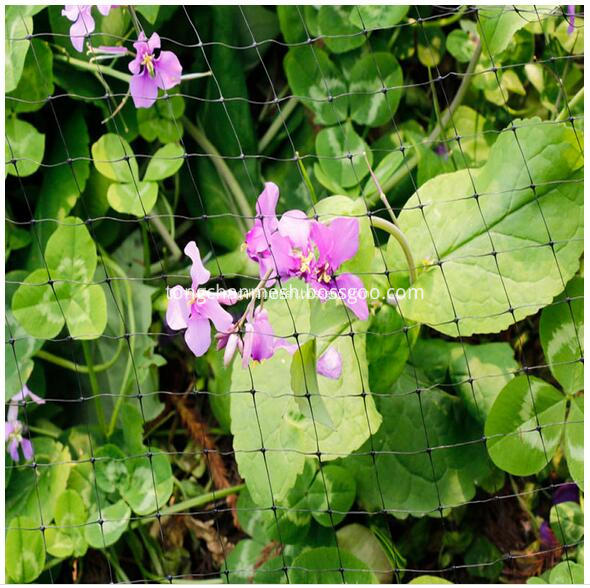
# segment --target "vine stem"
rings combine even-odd
[[[582,86],[578,91],[571,99],[568,103],[562,110],[557,117],[555,121],[561,121],[566,120],[569,116],[570,111],[577,105],[580,100],[583,100],[584,96],[584,87]]]
[[[245,219],[249,225],[252,221],[253,214],[247,199],[236,178],[227,165],[214,145],[210,142],[202,131],[185,116],[182,116],[182,123],[189,134],[204,150],[207,154],[211,156],[211,161],[221,177],[226,183],[234,197],[235,202]]]
[[[89,369],[87,365],[78,364],[43,350],[38,350],[34,355],[34,356],[69,370],[76,372],[87,374],[89,373]],[[106,370],[113,366],[119,357],[123,346],[123,341],[119,339],[119,343],[116,351],[112,358],[103,363],[94,365],[93,368],[94,373],[98,373]]]
[[[104,433],[106,430],[106,424],[104,412],[101,402],[100,395],[100,390],[94,369],[92,355],[87,341],[82,341],[82,347],[86,363],[88,367],[88,375],[91,389],[95,404],[99,425]]]
[[[295,108],[298,102],[297,98],[291,97],[286,103],[283,109],[279,111],[276,117],[259,142],[259,151],[263,152],[270,143]]]
[[[482,48],[481,42],[478,42],[473,55],[466,70],[462,81],[453,100],[449,106],[442,114],[440,123],[435,127],[425,142],[427,146],[433,143],[439,136],[450,120],[455,111],[462,102],[469,86],[476,66],[479,60],[481,54]],[[420,155],[418,154],[410,159],[391,176],[383,185],[383,191],[386,192],[390,190],[409,173],[416,167],[420,160]],[[374,196],[379,195],[375,192],[371,192],[367,197],[369,206],[375,205]]]
[[[387,232],[397,240],[401,247],[406,258],[410,277],[410,284],[414,283],[416,279],[416,268],[409,242],[404,234],[399,228],[391,222],[377,216],[371,216],[370,219],[371,223],[377,228],[381,229]]]
[[[70,64],[80,69],[95,73],[100,73],[114,78],[124,82],[129,83],[132,77],[130,74],[126,74],[106,65],[98,65],[94,63],[75,58],[68,55],[54,54],[54,59]],[[212,75],[212,71],[208,71],[204,72],[196,72],[185,74],[181,76],[181,81],[187,81]]]
[[[162,222],[159,217],[155,216],[151,216],[150,221],[159,233],[163,240],[169,248],[171,253],[171,259],[176,262],[182,256],[182,252],[170,234],[165,226]]]

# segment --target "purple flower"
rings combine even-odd
[[[575,5],[567,5],[567,12],[569,25],[568,26],[567,33],[570,35],[574,32],[575,28],[575,18],[576,14],[575,9]]]
[[[136,51],[136,55],[129,65],[129,69],[133,75],[130,84],[130,92],[134,103],[137,108],[148,108],[157,100],[158,89],[168,90],[181,82],[182,67],[176,55],[170,51],[160,51],[160,36],[154,32],[149,39],[141,32],[137,41],[133,45]],[[158,54],[156,57],[156,49]]]
[[[30,440],[23,437],[23,425],[18,419],[18,413],[19,405],[26,403],[27,396],[36,404],[44,404],[45,400],[31,392],[25,384],[21,391],[10,399],[7,417],[5,424],[5,439],[8,451],[15,462],[19,462],[19,455],[18,448],[21,447],[22,453],[26,461],[30,460],[33,455],[33,448]]]
[[[193,240],[184,249],[185,254],[191,258],[193,263],[191,269],[192,287],[189,291],[178,285],[168,291],[169,302],[166,314],[166,321],[171,328],[176,330],[185,329],[185,340],[188,346],[197,357],[205,354],[211,343],[211,333],[210,320],[220,333],[230,333],[233,327],[231,314],[222,308],[220,304],[234,304],[235,298],[230,296],[222,297],[213,292],[198,288],[209,280],[210,272],[203,266],[198,248]]]
[[[79,52],[83,52],[84,39],[94,31],[95,27],[95,22],[91,14],[92,5],[65,5],[61,14],[73,22],[70,28],[70,38],[73,46]],[[104,16],[108,15],[113,5],[96,5],[99,12]]]
[[[246,235],[246,250],[249,257],[258,264],[261,278],[271,269],[269,285],[278,277],[285,279],[296,277],[303,279],[312,286],[324,303],[333,291],[362,321],[368,319],[368,310],[363,282],[357,276],[347,273],[335,275],[340,266],[356,254],[359,244],[359,223],[357,218],[334,218],[329,225],[309,219],[304,212],[297,210],[288,211],[278,221],[275,211],[279,195],[279,190],[276,184],[268,182],[257,200],[256,209],[258,217],[255,221],[254,226]]]
[[[549,524],[544,520],[540,526],[539,535],[542,550],[550,550],[555,548],[559,546],[559,542],[555,536]]]
[[[270,268],[271,273],[267,282],[269,286],[273,284],[277,277],[288,278],[295,274],[300,265],[301,256],[308,253],[308,240],[311,222],[302,211],[294,210],[285,213],[280,222],[277,218],[275,211],[279,195],[279,189],[274,183],[268,182],[258,198],[256,206],[257,217],[252,228],[246,235],[246,252],[251,259],[259,264],[260,277],[265,276]]]
[[[570,483],[559,486],[554,493],[552,501],[554,505],[565,502],[569,501],[579,503],[579,490],[577,485],[573,483]]]
[[[334,293],[347,305],[359,319],[366,320],[369,315],[366,299],[366,291],[362,281],[358,276],[348,273],[334,274],[344,262],[354,257],[358,249],[359,243],[359,223],[357,218],[334,218],[328,226],[314,220],[311,231],[311,238],[319,255],[311,262],[306,281],[311,284],[322,302],[326,300]]]
[[[443,143],[439,143],[436,148],[435,150],[436,154],[446,160],[448,159],[449,155],[446,145]]]
[[[319,358],[317,361],[316,368],[317,373],[328,378],[336,380],[340,378],[342,371],[342,362],[340,353],[331,345]]]
[[[293,353],[297,348],[297,344],[289,344],[281,338],[275,336],[269,320],[267,311],[261,307],[257,307],[252,316],[248,317],[245,327],[245,333],[243,342],[242,359],[242,366],[246,368],[250,360],[259,361],[272,357],[276,349],[285,348],[289,353]]]

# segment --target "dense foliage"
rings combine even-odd
[[[574,6],[453,8],[418,6],[140,6],[10,6],[6,8],[6,575],[12,583],[205,580],[284,583],[491,582],[577,583],[583,580],[583,21]]]

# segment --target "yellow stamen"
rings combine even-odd
[[[301,261],[301,263],[299,271],[302,273],[306,273],[310,271],[310,265],[314,258],[313,252],[310,252],[307,256],[303,256],[302,252],[297,252],[297,255]]]
[[[153,54],[150,54],[146,53],[144,55],[141,63],[146,67],[150,76],[150,77],[154,77],[155,72],[154,69],[153,58],[154,60]]]

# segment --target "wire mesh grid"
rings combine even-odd
[[[383,7],[352,7],[265,7],[162,7],[153,20],[148,7],[113,8],[125,24],[99,19],[108,32],[82,18],[80,35],[90,54],[81,58],[70,47],[69,25],[56,7],[35,14],[15,9],[6,41],[26,48],[25,79],[44,78],[49,50],[55,79],[47,96],[32,88],[6,94],[7,224],[7,234],[26,230],[29,240],[14,249],[8,263],[6,329],[8,427],[16,409],[20,447],[27,461],[6,458],[8,549],[28,550],[41,564],[7,568],[12,581],[183,582],[405,582],[426,574],[459,583],[480,579],[522,581],[562,565],[561,581],[578,583],[583,539],[569,510],[551,504],[552,496],[572,490],[567,469],[575,459],[565,440],[584,425],[578,389],[564,384],[556,369],[582,370],[583,291],[574,282],[583,248],[581,208],[583,139],[583,13],[580,8],[441,6]],[[353,303],[336,305],[311,303],[311,320],[290,297],[264,303],[274,319],[257,333],[281,342],[272,358],[223,370],[216,350],[195,361],[179,333],[166,325],[164,293],[190,279],[178,245],[197,240],[211,276],[208,286],[257,288],[290,288],[266,221],[273,216],[254,206],[264,179],[277,183],[289,206],[304,209],[316,223],[328,227],[335,217],[356,219],[374,245],[370,261],[354,271],[368,285],[373,279],[381,296],[371,307],[371,320],[359,321]],[[161,90],[147,116],[133,107],[119,61],[99,47],[108,44],[141,52],[132,42],[157,30],[161,24],[162,57],[169,48],[207,77],[187,77],[171,91]],[[563,326],[573,332],[569,356],[549,355],[539,332],[539,309],[566,309]],[[236,240],[254,225],[269,251],[269,272],[236,262]],[[485,386],[499,393],[510,381],[526,415],[510,429],[510,408],[491,421]],[[343,363],[338,385],[318,387],[315,349],[337,347]],[[530,445],[541,465],[533,472],[498,460],[492,449],[502,442],[509,453]],[[34,158],[35,145],[20,146],[25,123],[15,113],[39,112],[32,119],[53,147]],[[399,292],[414,282],[435,299],[418,314]],[[530,235],[507,234],[506,216],[527,206]],[[495,121],[464,121],[466,95],[470,104],[497,109]],[[547,196],[557,192],[576,222],[562,231],[560,214]],[[156,173],[156,199],[150,193],[148,171],[153,164],[174,167],[171,180]],[[486,370],[494,344],[509,347],[512,357]],[[235,332],[245,353],[248,320],[240,303]],[[421,258],[402,257],[400,229]],[[154,140],[177,144],[181,151],[155,152]],[[340,192],[355,205],[342,208],[326,198]],[[25,386],[45,389],[42,410]],[[68,192],[56,204],[42,200],[51,190]],[[94,333],[93,311],[105,317],[103,328]],[[519,275],[532,275],[524,295],[518,286]],[[532,104],[510,100],[537,91]],[[486,165],[495,145],[501,165]],[[441,172],[452,172],[447,183],[432,184]],[[456,227],[455,213],[476,236]],[[111,147],[96,147],[107,129]],[[510,34],[499,43],[496,31],[505,26]],[[380,124],[366,121],[379,110]],[[102,110],[103,126],[91,120]],[[457,274],[472,266],[483,272]],[[485,297],[492,286],[499,300]]]

